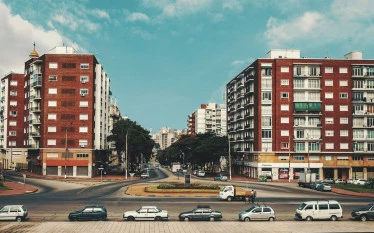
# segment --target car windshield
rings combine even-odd
[[[22,206],[21,208],[25,211],[27,210],[26,207]]]
[[[257,208],[257,206],[253,206],[248,209],[244,211],[246,212],[249,212],[256,208]]]
[[[302,203],[297,209],[299,210],[303,210],[307,204],[306,203]]]

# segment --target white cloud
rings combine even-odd
[[[166,18],[181,17],[180,16],[188,15],[208,9],[212,6],[215,1],[211,0],[162,0],[158,1],[150,0],[143,0],[143,5],[147,7],[151,7],[160,9],[162,11],[161,16],[161,17]]]
[[[141,29],[142,28],[134,27],[131,30],[131,34],[133,35],[137,35],[144,39],[149,40],[153,39],[154,36],[150,33]]]
[[[91,11],[92,15],[97,16],[99,18],[110,19],[110,18],[109,14],[105,11],[99,9],[95,9]]]
[[[241,12],[243,9],[243,2],[238,0],[224,0],[222,6],[223,9],[228,9],[228,10]]]
[[[146,14],[135,12],[137,13],[133,13],[129,15],[126,19],[126,21],[134,22],[135,21],[141,21],[148,22],[150,20],[148,16]]]
[[[52,30],[48,31],[33,25],[19,16],[20,15],[12,15],[10,10],[4,3],[0,1],[0,20],[1,24],[0,31],[0,40],[2,56],[0,58],[0,74],[1,76],[11,71],[19,73],[23,73],[24,66],[24,62],[29,59],[28,55],[32,50],[34,41],[36,44],[36,49],[40,56],[45,53],[57,45],[62,45],[63,37],[57,32]]]

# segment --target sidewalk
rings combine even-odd
[[[37,191],[38,189],[35,187],[31,185],[25,184],[18,182],[11,181],[7,181],[3,184],[6,186],[11,189],[7,190],[0,190],[0,196],[16,195],[33,193]]]

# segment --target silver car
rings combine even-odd
[[[166,210],[162,210],[155,206],[142,206],[140,209],[132,211],[128,211],[123,214],[124,221],[125,220],[129,221],[142,220],[153,220],[157,221],[168,220],[168,213]]]
[[[28,214],[26,207],[22,205],[7,205],[0,209],[0,220],[15,220],[18,222],[25,220]]]
[[[239,220],[241,221],[260,220],[274,221],[276,217],[275,218],[275,213],[273,209],[269,206],[253,206],[248,209],[240,212],[239,215]]]

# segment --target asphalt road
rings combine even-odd
[[[40,192],[34,194],[14,196],[5,196],[0,198],[0,205],[13,204],[23,204],[28,208],[29,214],[29,221],[67,221],[68,213],[82,208],[87,205],[104,205],[108,211],[108,219],[112,221],[122,221],[122,215],[124,211],[137,209],[143,205],[156,205],[162,209],[168,210],[171,221],[177,221],[177,217],[180,212],[193,209],[195,206],[200,204],[209,205],[213,208],[223,213],[223,221],[237,221],[238,212],[251,206],[242,201],[232,202],[221,201],[219,198],[183,197],[178,198],[172,197],[164,197],[160,198],[152,197],[135,197],[127,196],[123,193],[131,181],[127,181],[108,183],[87,187],[77,184],[66,183],[52,180],[33,179],[29,178],[27,183],[40,187]],[[235,184],[245,188],[256,189],[260,205],[264,204],[272,206],[276,213],[277,221],[293,221],[293,216],[298,205],[307,200],[336,200],[340,202],[343,208],[344,221],[350,221],[350,214],[351,210],[358,207],[373,201],[371,198],[367,198],[350,196],[345,196],[333,193],[323,193],[308,189],[298,187],[297,184],[289,184],[236,182]],[[158,170],[150,173],[154,178],[148,179],[147,182],[152,182],[166,175]],[[145,182],[145,180],[140,180],[131,182],[134,183]],[[223,184],[232,184],[235,182],[223,182]],[[22,178],[20,177],[10,177],[15,180]]]

